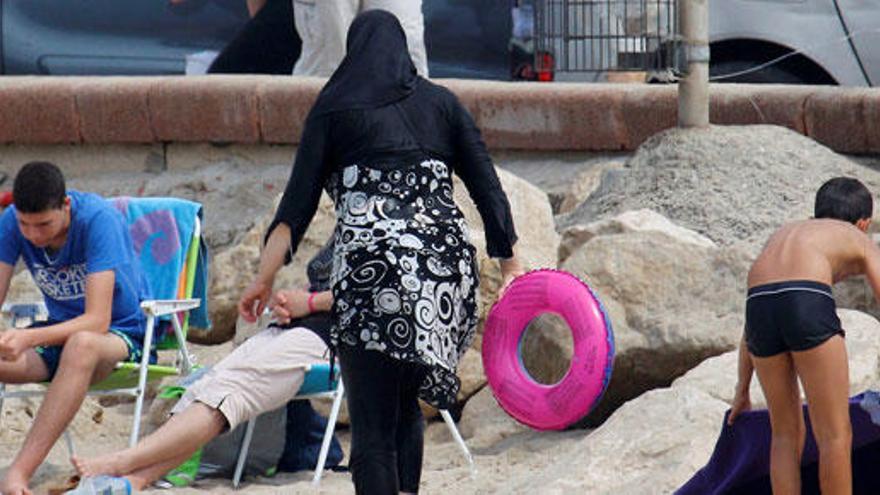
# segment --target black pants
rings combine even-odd
[[[418,492],[422,466],[424,421],[418,402],[418,390],[425,373],[424,368],[418,365],[397,360],[377,351],[366,351],[354,349],[343,344],[338,350],[352,431],[350,467],[357,495],[397,495],[400,491],[414,493]]]
[[[294,27],[292,0],[268,0],[254,18],[250,19],[218,56],[209,68],[207,73],[246,73],[291,75],[294,64],[300,56],[302,43]]]

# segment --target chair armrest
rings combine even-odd
[[[199,307],[201,303],[201,299],[186,299],[182,300],[149,300],[141,302],[141,308],[147,315],[151,315],[155,317],[167,315],[189,310]]]

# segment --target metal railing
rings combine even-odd
[[[535,69],[559,72],[597,72],[630,71],[659,72],[681,67],[678,39],[677,0],[534,0]]]

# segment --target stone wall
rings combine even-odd
[[[158,145],[159,149],[171,143],[297,144],[305,118],[324,81],[320,79],[278,76],[116,77],[25,77],[5,77],[0,80],[0,144]],[[676,124],[676,86],[633,84],[516,83],[487,81],[435,80],[455,92],[473,114],[490,148],[497,150],[606,151],[632,151],[648,137]],[[841,153],[867,154],[880,152],[880,89],[798,86],[713,84],[711,115],[713,123],[722,125],[777,124],[803,133]]]

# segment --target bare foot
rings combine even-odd
[[[32,495],[32,492],[28,488],[28,479],[10,470],[0,485],[0,492],[3,495]]]
[[[139,492],[148,488],[151,484],[155,480],[149,479],[133,474],[126,476],[125,477],[131,485],[133,493]]]
[[[71,461],[78,473],[82,477],[88,477],[102,475],[120,476],[126,473],[127,470],[121,456],[116,453],[86,459],[75,456],[71,457]]]

